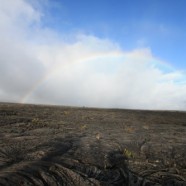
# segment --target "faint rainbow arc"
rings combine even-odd
[[[51,75],[60,69],[60,68],[68,65],[68,63],[58,63],[49,71],[48,71],[35,83],[24,96],[20,99],[20,103],[26,103],[28,99],[39,87],[39,86],[49,78],[50,78]],[[124,53],[116,51],[118,52],[107,52],[90,55],[87,56],[82,58],[71,61],[70,64],[75,63],[76,63],[92,60],[99,58],[110,57],[122,57]]]

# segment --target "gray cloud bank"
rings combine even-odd
[[[113,42],[108,39],[102,39],[95,36],[80,34],[74,34],[69,41],[54,30],[46,27],[42,27],[42,20],[45,15],[41,10],[28,3],[30,1],[22,0],[11,0],[7,1],[1,0],[0,13],[0,72],[1,76],[0,81],[0,101],[20,102],[29,103],[55,104],[81,106],[106,107],[124,108],[145,109],[158,109],[181,110],[186,110],[186,78],[184,73],[173,69],[162,61],[153,56],[150,48],[135,49],[131,51],[123,51],[118,44]]]

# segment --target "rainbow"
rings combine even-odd
[[[106,52],[101,52],[85,55],[83,57],[71,60],[62,63],[59,61],[41,77],[27,92],[20,100],[21,103],[25,103],[28,102],[29,98],[33,95],[35,91],[39,89],[40,86],[50,78],[53,74],[57,74],[58,73],[60,69],[67,67],[68,67],[69,64],[75,64],[83,62],[88,62],[92,60],[97,60],[101,61],[105,59],[122,59],[123,62],[124,61],[127,59],[133,59],[141,61],[139,60],[141,59],[146,61],[150,61],[151,63],[154,67],[159,69],[165,73],[171,72],[173,70],[169,64],[163,61],[152,57],[153,56],[148,56],[144,55],[144,53],[140,51],[127,52],[119,51],[115,51],[111,52],[110,51]],[[117,60],[117,61],[121,61],[122,60]]]
[[[68,65],[68,63],[72,64],[73,63],[77,63],[84,62],[92,60],[97,60],[98,58],[101,62],[101,59],[106,58],[113,58],[124,57],[124,53],[120,52],[121,51],[117,51],[115,52],[107,52],[88,55],[83,57],[79,59],[74,60],[67,63],[58,63],[55,65],[40,78],[28,91],[20,100],[20,103],[26,103],[28,100],[39,87],[50,78],[51,75],[56,73],[60,70],[59,69],[63,68]]]

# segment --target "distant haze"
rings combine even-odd
[[[180,110],[186,110],[186,76],[185,71],[176,70],[169,62],[160,59],[161,56],[155,56],[151,47],[147,46],[133,47],[133,49],[125,49],[119,42],[109,37],[100,37],[93,33],[87,33],[83,30],[78,29],[70,32],[56,30],[55,27],[45,23],[49,18],[45,11],[51,2],[39,0],[41,1],[15,0],[0,0],[0,97],[0,101],[28,103],[56,104],[78,106],[107,107],[141,109],[157,109]]]

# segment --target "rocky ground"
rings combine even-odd
[[[97,109],[68,107],[33,105],[16,104],[0,103],[0,185],[10,185],[14,186],[19,185],[49,185],[53,186],[64,185],[103,185],[107,186],[112,185],[145,185],[169,185],[182,186],[186,185],[186,112],[156,111],[123,110],[117,109]]]

